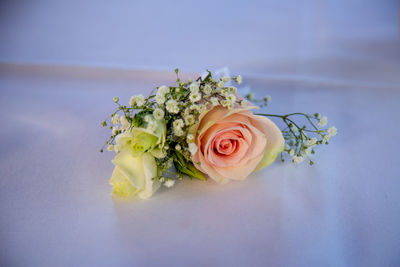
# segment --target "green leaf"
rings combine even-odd
[[[212,76],[211,71],[207,70],[208,74],[207,75],[204,79],[203,81],[208,82],[209,80]]]
[[[189,176],[200,180],[205,181],[205,177],[203,173],[196,169],[194,165],[190,162],[186,160],[183,154],[177,151],[174,151],[174,165],[178,172],[185,174]]]

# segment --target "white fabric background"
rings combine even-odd
[[[400,83],[398,1],[304,1],[196,2],[101,2],[5,1],[0,3],[0,118],[3,124],[0,130],[0,266],[400,266],[400,173],[398,152]],[[340,131],[329,146],[319,148],[315,166],[284,164],[277,162],[243,182],[221,186],[214,183],[184,180],[170,190],[162,189],[148,201],[112,199],[107,181],[112,171],[112,153],[99,154],[98,150],[108,134],[99,124],[113,108],[112,97],[116,94],[127,101],[132,94],[143,93],[155,86],[174,81],[173,67],[179,66],[187,79],[207,68],[214,69],[227,65],[233,73],[243,73],[245,85],[250,85],[258,95],[271,94],[273,100],[267,111],[286,113],[295,111],[322,112]]]
[[[6,62],[31,62],[53,64],[88,65],[146,69],[171,70],[177,67],[187,71],[200,72],[207,68],[217,68],[225,66],[242,73],[262,76],[269,75],[288,75],[303,79],[312,77],[364,81],[376,81],[388,83],[399,82],[399,1],[395,0],[349,0],[249,1],[161,1],[157,0],[143,1],[66,1],[2,1],[0,7],[0,31],[2,38],[0,45],[0,60]]]

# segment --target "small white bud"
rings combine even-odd
[[[328,121],[328,120],[326,116],[322,116],[324,117],[321,117],[318,123],[318,126],[323,127],[327,125]]]
[[[195,138],[194,137],[192,134],[188,134],[187,137],[188,140],[191,141]]]
[[[302,162],[304,159],[303,157],[299,156],[293,156],[293,163],[297,164]]]
[[[119,127],[115,126],[117,127],[113,127],[112,131],[112,135],[117,135],[119,131]]]
[[[264,98],[265,103],[266,102],[270,102],[271,100],[271,96],[270,95],[266,95]]]
[[[120,119],[119,114],[115,114],[112,118],[112,124],[116,125],[120,123]]]
[[[234,94],[230,94],[225,98],[232,104],[234,104],[236,100],[236,96]]]
[[[179,137],[184,135],[184,133],[182,129],[183,128],[174,128],[174,135]]]
[[[306,145],[307,147],[311,147],[315,145],[317,141],[317,138],[313,137],[314,138],[309,139],[306,141]]]
[[[166,100],[164,95],[160,94],[156,94],[156,95],[155,99],[158,105],[160,105],[164,104]]]
[[[188,127],[189,126],[195,123],[195,119],[193,115],[187,115],[184,117],[185,123]]]
[[[250,100],[254,100],[254,96],[255,98],[254,93],[250,93],[246,95],[246,98]]]
[[[144,102],[144,97],[141,93],[140,95],[136,96],[136,103],[138,107],[139,107],[143,106]]]
[[[212,91],[212,90],[211,86],[208,84],[207,84],[203,87],[203,91],[205,95],[210,95]]]
[[[184,127],[184,123],[182,119],[178,119],[174,121],[173,122],[173,127],[176,128],[180,128]]]
[[[233,94],[236,94],[237,92],[237,88],[232,86],[230,87],[229,88],[229,92]]]
[[[162,109],[158,108],[157,108],[153,111],[153,115],[155,119],[160,120],[164,118],[165,113]]]
[[[219,99],[216,97],[212,97],[210,100],[211,104],[214,106],[219,105]]]
[[[239,75],[235,77],[235,81],[239,84],[243,83],[242,82],[242,77],[243,76]]]
[[[198,93],[199,91],[199,84],[196,82],[194,82],[190,84],[189,88],[192,94],[193,93]]]
[[[196,153],[198,149],[197,145],[193,143],[189,143],[189,152],[193,155]]]
[[[197,92],[192,92],[191,94],[190,92],[189,98],[192,103],[194,103],[200,100],[201,100],[201,93]]]
[[[171,99],[166,102],[166,108],[169,113],[177,114],[179,111],[178,103],[175,100]]]
[[[164,184],[164,186],[166,186],[168,188],[172,187],[173,185],[174,187],[175,181],[175,180],[168,179]]]
[[[230,81],[230,77],[226,76],[222,77],[221,80],[225,83]]]
[[[168,87],[164,85],[163,85],[159,87],[157,91],[157,93],[161,95],[165,95],[168,91]]]
[[[337,133],[337,128],[333,126],[331,127],[327,130],[329,136],[332,137],[336,135]]]

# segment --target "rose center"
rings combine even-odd
[[[233,130],[235,131],[228,131],[216,136],[214,140],[213,141],[213,149],[215,153],[222,155],[230,155],[234,153],[239,149],[241,140],[243,137],[240,131]]]
[[[216,146],[214,147],[214,151],[220,154],[229,155],[233,153],[236,149],[238,141],[239,140],[233,139],[224,139],[216,142]]]

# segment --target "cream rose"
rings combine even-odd
[[[216,106],[201,114],[199,118],[199,123],[193,126],[190,131],[195,137],[194,141],[199,150],[193,155],[192,159],[196,168],[210,177],[219,183],[224,183],[230,180],[244,180],[251,172],[259,170],[272,163],[283,149],[284,145],[284,139],[280,130],[271,120],[265,117],[255,115],[248,109],[257,108],[253,106],[242,108],[228,109],[221,106]]]
[[[117,154],[112,161],[115,167],[111,177],[109,183],[113,185],[112,194],[129,197],[128,196],[138,195],[141,199],[146,199],[152,196],[154,192],[158,190],[160,186],[159,180],[154,178],[158,175],[158,171],[155,159],[150,153],[145,153],[140,156],[134,156],[130,153],[125,151]]]
[[[125,196],[130,196],[137,195],[143,199],[151,197],[154,192],[160,188],[160,182],[156,177],[160,174],[155,159],[164,157],[163,148],[165,141],[166,126],[164,120],[156,120],[152,115],[148,115],[147,119],[146,128],[142,128],[134,127],[120,134],[116,138],[116,142],[119,152],[112,161],[115,167],[111,177],[109,183],[113,185],[112,193],[116,195]]]

